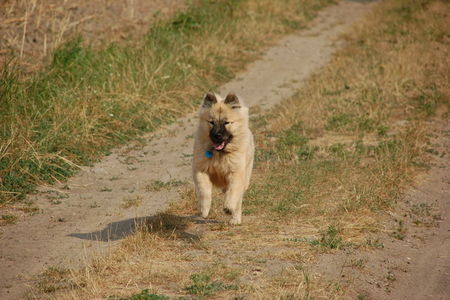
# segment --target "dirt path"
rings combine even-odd
[[[165,209],[169,203],[180,198],[175,188],[155,188],[159,182],[171,183],[190,182],[190,163],[194,122],[189,121],[193,116],[189,116],[146,137],[147,144],[118,150],[91,168],[85,168],[67,183],[67,187],[47,187],[48,192],[32,197],[40,210],[39,214],[27,217],[14,225],[0,228],[0,299],[20,299],[34,276],[51,266],[81,266],[90,255],[106,250],[122,238],[133,232],[136,218],[153,215]],[[277,46],[269,49],[261,60],[253,64],[235,80],[220,88],[222,92],[234,91],[243,97],[250,107],[269,108],[298,90],[299,84],[319,68],[327,63],[340,44],[337,37],[371,8],[370,1],[343,1],[338,5],[323,10],[310,29],[284,38]],[[441,255],[436,244],[432,244],[435,251],[430,258],[421,256],[423,263],[418,262],[426,267],[428,259]],[[441,226],[442,238],[448,229],[448,219],[446,226]],[[439,246],[442,252],[448,247],[448,232],[446,243]],[[441,280],[444,273],[433,273]],[[436,178],[442,178],[440,172]],[[448,258],[444,264],[448,266]]]
[[[404,272],[399,276],[397,285],[392,294],[392,299],[450,299],[450,293],[450,169],[450,160],[448,156],[448,149],[450,149],[450,120],[443,121],[435,121],[433,125],[436,135],[431,144],[437,145],[435,150],[446,155],[434,157],[432,167],[424,177],[405,195],[405,203],[410,207],[417,207],[422,203],[426,203],[434,208],[434,213],[437,227],[431,230],[419,229],[411,234],[412,238],[401,248],[397,247],[394,252],[399,254],[399,258],[403,253],[403,263],[406,255],[407,261]],[[423,239],[420,241],[414,240],[414,236]],[[406,251],[402,248],[409,247]]]
[[[434,129],[435,136],[431,139],[430,143],[438,155],[430,155],[431,167],[428,172],[417,178],[415,183],[406,192],[401,201],[390,211],[383,222],[384,232],[378,233],[374,236],[375,248],[381,248],[374,251],[362,251],[349,249],[339,253],[323,255],[315,265],[309,267],[312,271],[320,274],[326,278],[334,281],[343,283],[350,281],[355,291],[354,298],[361,297],[367,300],[387,299],[402,300],[420,300],[424,299],[443,300],[450,298],[450,172],[450,160],[447,153],[450,148],[450,121],[439,115],[427,125]],[[395,237],[391,234],[393,229],[398,228],[400,223],[405,236],[400,239]],[[359,262],[364,266],[354,267],[355,262]]]

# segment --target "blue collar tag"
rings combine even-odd
[[[208,158],[212,158],[213,156],[213,152],[208,150],[208,151],[205,152],[205,156]]]

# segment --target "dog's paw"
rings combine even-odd
[[[231,220],[230,218],[229,224],[232,225],[239,225],[241,224],[241,220],[240,220],[233,218]]]
[[[209,210],[202,210],[200,214],[203,218],[207,218],[209,214]]]

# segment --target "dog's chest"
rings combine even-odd
[[[214,185],[221,187],[225,187],[227,184],[229,175],[233,173],[234,167],[233,162],[231,156],[224,155],[220,155],[215,153],[216,155],[206,161],[206,171]]]

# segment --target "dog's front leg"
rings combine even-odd
[[[211,207],[212,195],[212,184],[208,174],[201,172],[196,172],[194,175],[195,188],[197,201],[198,201],[198,208],[203,218],[206,218],[208,215]]]
[[[224,212],[233,215],[229,223],[233,225],[241,224],[242,208],[242,201],[243,195],[245,188],[245,182],[243,177],[234,175],[230,178],[228,187],[226,191],[225,198]]]

